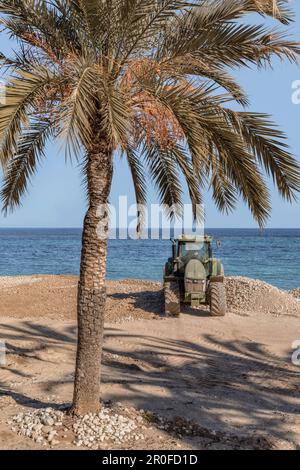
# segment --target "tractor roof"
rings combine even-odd
[[[213,238],[211,236],[205,235],[193,235],[183,234],[179,236],[178,235],[177,240],[180,242],[211,242]]]

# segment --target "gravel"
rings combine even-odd
[[[230,310],[244,313],[253,311],[265,313],[280,314],[289,314],[296,315],[300,314],[300,306],[297,299],[287,291],[282,290],[267,283],[260,280],[256,280],[245,277],[226,277],[227,304]]]
[[[171,419],[143,409],[137,410],[133,408],[126,408],[119,402],[112,406],[103,405],[99,413],[90,413],[78,418],[72,418],[64,412],[52,408],[40,409],[25,413],[19,413],[7,422],[13,431],[42,445],[53,448],[63,442],[78,447],[82,447],[95,450],[100,449],[123,448],[127,449],[136,447],[142,441],[143,449],[146,444],[146,433],[154,431],[156,441],[164,439],[166,434],[176,441],[177,447],[181,447],[180,441],[197,437],[201,438],[203,448],[218,449],[225,447],[237,449],[243,448],[248,449],[269,449],[275,447],[270,439],[263,434],[251,433],[241,436],[237,436],[227,433],[205,428],[193,421],[177,416]]]
[[[63,427],[64,412],[50,408],[40,409],[25,413],[20,413],[16,415],[10,420],[7,422],[11,427],[12,431],[29,438],[35,441],[36,443],[46,445],[55,445],[59,443],[57,438],[58,434],[58,428]]]
[[[139,431],[139,425],[141,425],[143,421],[143,417],[139,417],[133,419],[118,413],[112,412],[107,408],[103,408],[99,413],[95,414],[90,413],[80,418],[74,423],[73,428],[76,437],[74,443],[77,447],[84,446],[92,448],[98,448],[98,445],[106,441],[111,441],[117,444],[121,444],[125,442],[143,440],[145,435]]]
[[[124,412],[119,412],[120,408],[116,409],[103,406],[100,412],[95,414],[91,413],[71,420],[72,425],[70,427],[70,417],[64,412],[52,408],[40,409],[25,413],[21,413],[14,416],[11,420],[7,421],[13,431],[17,433],[33,440],[38,444],[52,447],[58,445],[62,439],[69,437],[71,443],[77,447],[84,447],[96,449],[101,448],[103,445],[111,443],[119,445],[130,442],[143,441],[145,437],[142,431],[145,427],[144,419],[139,412],[133,409],[121,408]],[[71,428],[73,438],[67,435]]]

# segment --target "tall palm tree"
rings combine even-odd
[[[113,172],[113,156],[118,150],[126,158],[131,171],[137,203],[142,205],[146,200],[145,171],[152,176],[162,202],[169,207],[180,207],[182,199],[182,174],[187,184],[194,209],[201,201],[201,194],[206,185],[211,185],[213,198],[219,210],[227,212],[233,209],[240,196],[247,203],[258,225],[263,225],[270,213],[270,199],[263,172],[272,176],[280,194],[290,202],[300,187],[299,165],[288,150],[284,135],[272,123],[267,115],[246,112],[247,98],[243,90],[228,72],[229,68],[253,65],[259,67],[269,65],[273,56],[295,62],[300,51],[299,44],[287,38],[284,33],[246,20],[248,14],[258,12],[261,18],[272,16],[286,26],[293,18],[286,1],[260,0],[83,0],[0,0],[1,23],[20,45],[11,57],[1,56],[6,79],[6,103],[0,108],[0,155],[4,176],[1,196],[5,212],[18,205],[44,154],[47,141],[64,137],[67,153],[81,162],[88,195],[88,209],[84,221],[80,277],[78,292],[78,344],[74,396],[72,411],[77,414],[95,411],[99,406],[100,369],[105,301],[105,273],[107,250],[107,236],[99,236],[99,226],[106,226],[106,206],[110,191]],[[240,111],[233,111],[230,102],[240,103]]]

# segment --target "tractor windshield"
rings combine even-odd
[[[198,256],[200,259],[204,261],[209,259],[210,255],[209,250],[209,243],[205,242],[186,242],[181,244],[181,252],[179,255],[186,257]]]

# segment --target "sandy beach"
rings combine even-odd
[[[229,313],[223,318],[212,318],[206,309],[193,309],[185,307],[179,319],[164,318],[161,283],[129,280],[108,282],[108,299],[106,317],[102,377],[102,398],[108,406],[116,406],[129,415],[138,413],[143,419],[144,440],[128,443],[125,448],[170,449],[296,449],[300,448],[299,387],[299,366],[292,364],[292,343],[300,338],[299,325],[300,309],[299,292],[289,293],[259,281],[242,278],[228,278],[227,283],[227,294],[229,301]],[[26,276],[0,279],[0,339],[6,342],[7,351],[6,364],[0,368],[0,449],[37,449],[46,447],[13,431],[8,421],[18,413],[49,407],[55,408],[71,403],[76,341],[76,296],[77,278],[73,276]],[[66,422],[63,433],[58,433],[57,444],[45,448],[75,449],[72,426]],[[123,448],[116,444],[104,443],[102,448]]]

